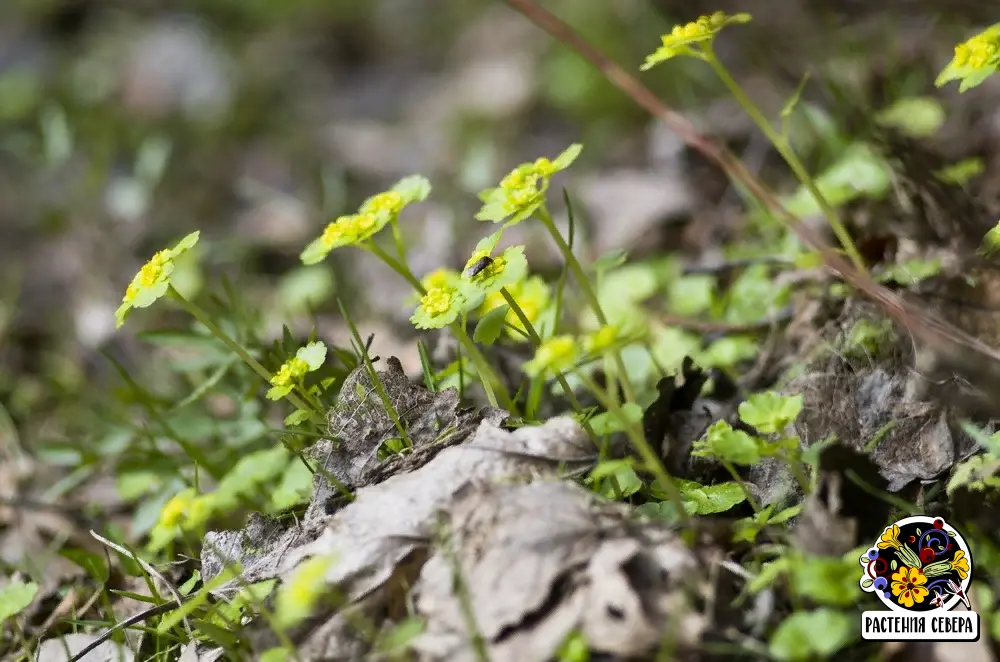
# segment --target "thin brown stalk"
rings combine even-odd
[[[571,47],[592,64],[615,86],[673,131],[686,143],[717,165],[734,181],[740,184],[763,204],[777,214],[806,246],[820,254],[826,266],[858,291],[880,304],[886,314],[920,340],[941,348],[953,347],[957,344],[999,362],[999,352],[954,326],[922,310],[876,282],[869,276],[861,272],[827,243],[816,230],[806,225],[781,205],[776,195],[757,179],[735,155],[697,130],[684,116],[668,107],[634,76],[605,56],[580,36],[567,24],[532,0],[505,0],[508,4],[550,35]]]

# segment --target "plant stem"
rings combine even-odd
[[[462,326],[456,322],[450,326],[456,338],[468,354],[476,368],[490,404],[495,407],[500,405],[514,413],[515,407],[506,388]],[[426,294],[426,290],[405,264],[401,263],[389,255],[373,241],[369,241],[361,247],[372,253],[384,262],[407,282],[422,296]]]
[[[591,283],[582,266],[565,240],[560,233],[546,207],[543,205],[535,212],[546,227],[558,246],[571,270],[572,270],[600,325],[605,326],[608,322]],[[612,353],[623,395],[627,401],[637,401],[619,350],[615,349]]]
[[[532,342],[536,347],[542,344],[542,340],[526,315],[515,299],[509,292],[505,286],[500,291],[510,307],[520,321]],[[562,372],[556,371],[555,373],[557,380],[574,410],[584,416],[585,411],[576,397]],[[588,423],[585,419],[581,424],[591,437],[596,440],[596,436]]]
[[[168,292],[186,311],[235,353],[267,383],[270,383],[271,373],[261,364],[241,345],[214,323],[208,315],[200,308],[188,300],[170,284]],[[321,424],[325,423],[322,411],[318,411],[305,402],[294,393],[289,393],[286,397],[293,405],[300,409],[312,412],[310,416],[315,421]]]
[[[807,189],[821,207],[840,243],[858,270],[863,274],[867,275],[865,264],[850,235],[840,219],[838,214],[818,188],[813,179],[792,149],[786,138],[778,133],[717,58],[710,48],[706,48],[704,58],[754,122],[772,143],[799,180]]]
[[[679,519],[684,526],[690,527],[692,522],[689,515],[684,507],[683,500],[680,490],[672,477],[666,472],[658,455],[653,449],[645,438],[642,428],[628,419],[614,398],[610,396],[586,375],[578,372],[579,377],[593,394],[605,409],[613,413],[625,426],[625,432],[643,461],[643,468],[652,473],[660,483],[677,510]]]

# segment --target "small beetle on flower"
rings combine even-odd
[[[525,277],[528,267],[523,246],[512,246],[504,250],[502,254],[496,257],[490,256],[489,248],[480,248],[475,251],[467,263],[464,272],[467,280],[487,295],[498,292],[503,288],[511,286],[519,282]]]
[[[128,286],[121,305],[115,313],[117,329],[122,326],[133,308],[146,308],[167,293],[175,266],[175,260],[197,244],[200,234],[196,231],[186,236],[172,248],[157,252],[139,271]]]

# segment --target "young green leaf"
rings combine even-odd
[[[492,309],[488,312],[477,322],[473,338],[475,342],[487,345],[491,345],[498,340],[504,328],[505,321],[510,308],[509,304],[503,304]]]
[[[784,662],[794,662],[815,659],[833,659],[834,654],[854,639],[855,619],[842,612],[824,608],[813,611],[796,611],[780,624],[771,639],[769,649],[774,659]]]
[[[798,417],[803,405],[803,399],[801,395],[783,395],[769,390],[769,392],[753,394],[749,399],[739,405],[739,414],[742,421],[764,434],[771,434],[780,432]]]

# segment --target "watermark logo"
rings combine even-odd
[[[979,637],[979,616],[972,609],[968,594],[973,568],[973,562],[969,549],[961,535],[941,518],[914,516],[898,521],[887,527],[879,538],[860,560],[863,570],[860,586],[864,591],[874,593],[890,611],[865,611],[862,616],[862,634],[864,639],[888,641],[976,641]]]

